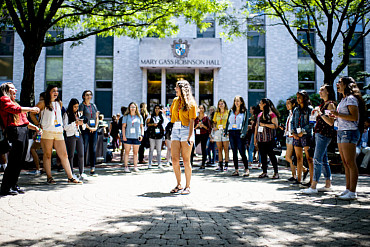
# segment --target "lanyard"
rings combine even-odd
[[[55,115],[55,120],[57,120],[57,113],[56,112],[57,105],[55,106],[55,109],[53,103],[52,103],[52,107]],[[57,104],[57,103],[56,104]]]
[[[92,110],[92,108],[91,103],[89,106],[85,105],[88,107],[91,114],[91,119],[93,117]]]
[[[181,100],[179,97],[178,106],[178,120],[180,120],[179,114],[181,107]]]
[[[236,123],[236,119],[239,114],[239,113],[233,116],[235,116],[235,125]]]
[[[135,114],[135,118],[132,118],[131,114],[130,116],[132,124],[132,127],[134,127],[134,120],[136,119],[136,115]]]

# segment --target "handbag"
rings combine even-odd
[[[11,150],[11,146],[3,131],[1,129],[0,131],[0,154],[4,154],[9,152]]]

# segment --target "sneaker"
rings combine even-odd
[[[307,189],[303,189],[299,191],[303,194],[317,194],[318,192],[318,190],[317,189],[313,189],[310,187]]]
[[[335,195],[337,197],[339,197],[345,195],[349,192],[350,192],[347,188],[346,190]]]
[[[302,188],[306,188],[311,187],[311,185],[308,181],[308,183],[302,183],[298,186]]]
[[[161,164],[159,164],[158,167],[160,169],[164,169],[164,166]]]
[[[95,171],[94,169],[94,171],[90,171],[90,176],[97,177],[98,175]]]
[[[148,169],[151,169],[152,167],[152,165],[150,163],[148,166]]]
[[[289,185],[291,186],[297,186],[302,185],[300,184],[302,183],[297,180],[296,180]]]
[[[38,176],[42,175],[41,174],[40,170],[34,170],[36,171],[32,171],[27,174]]]
[[[226,165],[224,168],[224,171],[228,171],[228,167]]]
[[[287,180],[287,181],[292,182],[293,182],[297,179],[293,177],[292,177],[288,179]]]
[[[127,167],[125,167],[124,170],[125,173],[130,173],[131,172],[129,168]]]
[[[343,200],[356,200],[357,198],[357,193],[349,191],[350,192],[348,192],[344,195],[338,197],[338,199]]]
[[[333,191],[331,187],[324,187],[326,186],[319,188],[318,191],[321,192],[332,192]]]
[[[309,169],[307,169],[306,172],[303,173],[303,177],[302,181],[304,181],[306,179],[309,172]]]
[[[139,169],[136,167],[134,167],[133,170],[135,172],[139,172]]]
[[[199,170],[205,170],[205,166],[201,165],[199,168]]]
[[[165,166],[170,167],[171,166],[171,162],[167,162]]]
[[[223,168],[221,167],[219,167],[215,169],[215,171],[222,172],[223,172]]]

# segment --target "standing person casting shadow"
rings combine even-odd
[[[176,83],[175,92],[176,90],[176,98],[174,99],[170,109],[171,117],[171,122],[173,126],[171,138],[171,151],[173,167],[177,182],[176,187],[170,192],[172,193],[190,194],[190,186],[192,171],[190,160],[191,153],[194,142],[194,121],[196,117],[197,106],[194,98],[192,95],[192,90],[188,81],[182,80]],[[186,183],[185,188],[182,188],[181,183],[180,154],[180,151],[182,156],[185,172]]]
[[[51,165],[52,151],[54,147],[61,161],[61,163],[68,177],[68,183],[76,183],[78,184],[83,183],[74,178],[71,169],[69,161],[63,134],[63,122],[61,110],[62,108],[62,103],[59,98],[59,94],[57,86],[53,85],[49,85],[45,93],[45,100],[38,102],[36,106],[41,110],[40,117],[40,121],[38,121],[32,112],[31,117],[32,121],[43,129],[43,132],[41,138],[41,144],[43,152],[43,164],[47,177],[47,184],[54,184],[56,183],[52,176],[51,171]]]

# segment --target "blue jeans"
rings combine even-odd
[[[84,163],[86,168],[88,161],[88,157],[90,161],[90,163],[89,161],[91,168],[93,168],[95,167],[96,159],[96,148],[97,140],[98,134],[97,136],[97,131],[95,131],[92,133],[91,134],[89,130],[85,131],[87,130],[83,131],[82,135],[84,143],[85,162]],[[89,151],[88,153],[88,149],[89,147]]]
[[[214,141],[212,143],[209,138],[207,142],[207,153],[209,160],[210,163],[213,164],[215,160],[216,144]],[[212,152],[212,157],[211,155]]]
[[[315,143],[316,145],[313,159],[314,167],[314,175],[313,180],[319,183],[319,179],[321,175],[322,166],[324,168],[323,170],[324,176],[326,180],[332,180],[330,167],[328,161],[327,149],[331,141],[331,138],[327,137],[324,136],[318,133],[315,133]]]
[[[255,148],[254,141],[254,133],[252,133],[250,143],[249,142],[248,156],[249,162],[252,163],[253,161],[253,153]],[[259,163],[261,163],[261,157],[259,154]]]
[[[246,153],[245,144],[240,137],[241,131],[239,130],[229,130],[229,136],[230,144],[233,154],[233,160],[235,169],[238,170],[238,151],[242,158],[243,163],[246,170],[248,169],[248,158],[246,157]]]

